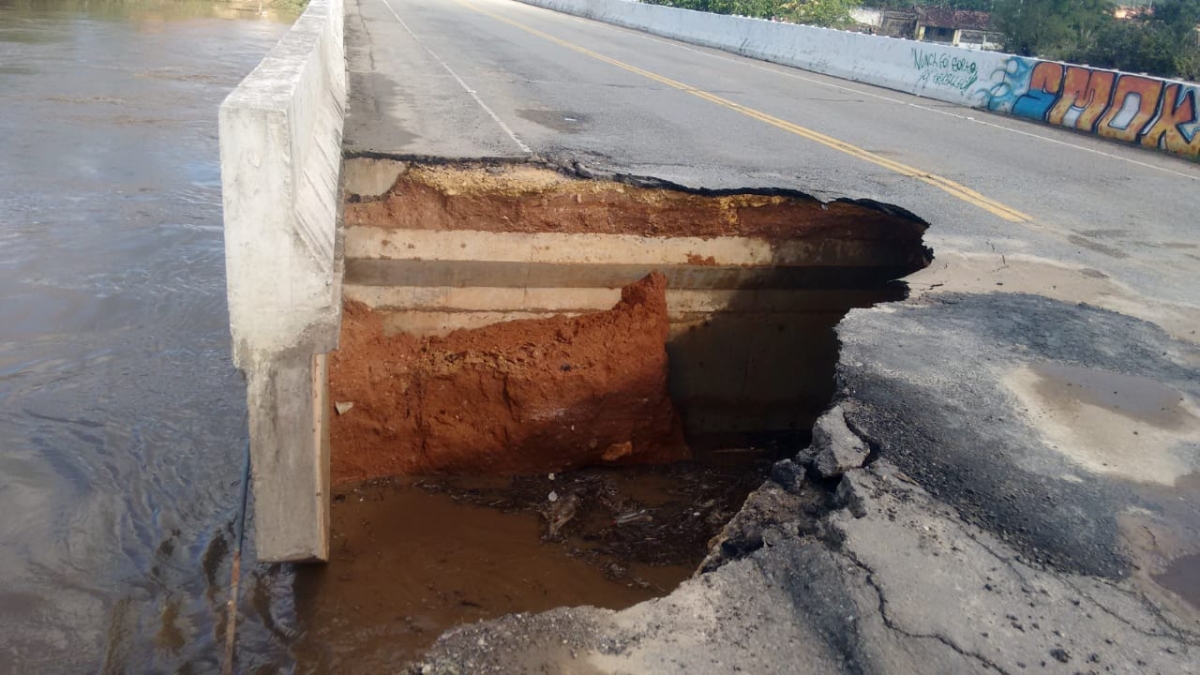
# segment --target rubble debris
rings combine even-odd
[[[813,438],[811,451],[815,454],[814,465],[817,472],[822,478],[837,478],[852,469],[863,467],[870,453],[868,446],[848,428],[841,406],[834,406],[817,420],[813,430]]]

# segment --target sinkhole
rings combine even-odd
[[[902,277],[928,265],[931,254],[921,241],[928,224],[903,209],[861,199],[826,202],[788,190],[692,190],[655,180],[534,164],[436,164],[356,157],[345,161],[343,328],[339,345],[329,360],[331,459],[334,488],[331,563],[300,572],[296,596],[309,650],[335,641],[357,660],[385,652],[412,658],[450,626],[507,613],[581,604],[618,608],[669,592],[704,560],[710,542],[768,473],[771,463],[806,447],[812,424],[833,398],[839,345],[833,329],[849,310],[904,298]]]

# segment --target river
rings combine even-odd
[[[217,106],[288,28],[290,19],[208,2],[96,2],[0,0],[0,673],[78,672],[211,672],[222,667],[225,612],[246,435],[242,380],[231,364],[224,287],[223,243],[217,140]],[[238,670],[290,668],[291,571],[260,566],[243,577]]]

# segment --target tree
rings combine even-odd
[[[1163,42],[1167,44],[1171,53],[1173,76],[1185,78],[1195,81],[1200,80],[1200,34],[1197,29],[1200,25],[1200,0],[1166,0],[1156,5],[1152,13],[1148,18],[1148,23],[1160,22],[1158,32]]]
[[[1160,0],[1134,19],[1115,20],[1110,0],[1001,0],[995,19],[998,27],[1005,33],[1005,49],[1014,53],[1166,77],[1178,77],[1195,80],[1200,76],[1200,48],[1196,28],[1200,20],[1200,0]]]
[[[1064,60],[1093,51],[1101,38],[1114,21],[1112,0],[998,0],[994,20],[1005,36],[1005,50],[1020,55]]]
[[[720,14],[746,16],[758,18],[772,18],[778,15],[782,0],[643,0],[649,4],[655,4]]]
[[[916,7],[945,7],[960,10],[983,11],[992,11],[996,0],[870,0],[868,6],[876,8],[889,9],[910,9]]]
[[[849,14],[850,10],[860,5],[863,0],[642,0],[648,3],[716,13],[772,19],[784,19],[800,23],[831,27],[844,27],[853,23]]]
[[[1197,41],[1196,25],[1200,22],[1200,0],[1161,0],[1152,10],[1141,14],[1134,19],[1112,22],[1092,50],[1079,55],[1077,60],[1085,61],[1091,65],[1165,77],[1178,77],[1195,80],[1200,76],[1200,45]]]
[[[851,10],[858,7],[862,4],[862,0],[795,0],[782,4],[783,17],[794,22],[825,27],[842,28],[851,26],[854,22],[850,15]]]

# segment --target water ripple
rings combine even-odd
[[[0,123],[0,436],[0,643],[0,672],[205,672],[219,669],[230,543],[246,431],[242,384],[230,361],[224,282],[216,113],[220,100],[263,56],[287,26],[267,20],[221,21],[222,4],[194,1],[95,3],[62,0],[0,10],[0,84],[5,101]],[[248,661],[287,667],[287,649],[247,603],[243,625]],[[268,580],[267,597],[287,596],[288,576],[279,572]]]

